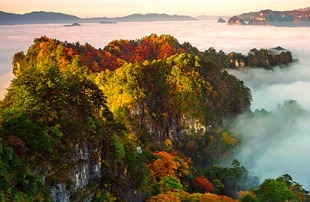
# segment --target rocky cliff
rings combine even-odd
[[[70,160],[74,165],[69,171],[69,179],[67,183],[60,183],[56,184],[50,188],[51,194],[51,200],[57,202],[65,201],[69,201],[79,192],[87,191],[86,187],[95,182],[95,181],[100,179],[101,173],[102,153],[99,148],[99,144],[91,146],[86,144],[82,145],[75,145],[75,146],[71,154]],[[86,198],[82,198],[83,201],[91,201],[95,193],[90,193]]]
[[[276,47],[274,48],[257,50],[256,48],[251,49],[248,54],[249,55],[245,56],[239,53],[233,53],[235,52],[230,53],[227,55],[230,62],[230,68],[235,68],[240,69],[248,66],[249,67],[263,68],[270,69],[273,67],[280,65],[286,65],[293,62],[294,61],[291,52],[281,47]]]
[[[138,189],[133,188],[132,183],[128,174],[128,173],[124,167],[120,166],[115,162],[109,169],[111,170],[108,172],[103,164],[106,164],[108,160],[103,151],[102,144],[98,142],[99,143],[94,144],[90,144],[82,143],[82,145],[75,145],[70,157],[70,162],[73,166],[68,172],[69,177],[67,181],[54,184],[50,189],[50,193],[51,201],[56,202],[61,202],[78,201],[89,202],[94,200],[96,194],[96,190],[100,184],[102,184],[101,180],[103,180],[104,172],[110,173],[110,177],[117,179],[119,179],[123,182],[121,192],[119,192],[118,197],[120,200],[121,198],[129,202],[141,202],[145,200],[146,194],[142,192]]]
[[[203,57],[207,60],[214,62],[220,67],[224,69],[228,69],[230,68],[237,69],[241,69],[247,67],[262,68],[271,69],[276,66],[286,67],[289,64],[295,61],[290,51],[285,49],[281,47],[274,47],[276,48],[262,49],[258,49],[254,48],[249,51],[247,55],[245,55],[236,52],[232,52],[227,54],[222,51],[217,52],[215,49],[211,48],[204,52]]]
[[[228,25],[246,25],[246,24],[240,17],[236,16],[233,17],[228,20]]]
[[[243,20],[248,25],[262,25],[283,26],[310,26],[310,13],[309,9],[304,9],[289,11],[276,11],[270,10],[266,9],[268,10],[263,10],[256,12],[244,13],[238,16],[234,16],[228,20],[231,21],[230,25],[234,24],[238,25],[240,23],[237,21]]]

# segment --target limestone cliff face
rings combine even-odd
[[[168,138],[175,143],[179,142],[182,138],[184,134],[191,135],[201,135],[205,133],[207,129],[207,126],[201,123],[199,120],[182,115],[174,114],[166,115],[161,118],[161,122],[158,122],[155,117],[147,113],[146,108],[146,102],[142,102],[142,103],[134,107],[131,111],[131,116],[137,120],[140,126],[144,126],[146,130],[149,134],[153,134],[156,135],[156,140],[161,142],[166,141],[164,140]],[[140,128],[136,130],[141,130]]]
[[[230,67],[232,68],[236,68],[240,69],[245,67],[246,65],[247,67],[247,59],[245,55],[244,57],[244,55],[232,52],[227,55],[230,63]]]
[[[246,24],[249,25],[263,25],[284,26],[310,26],[310,11],[307,9],[302,10],[284,11],[274,11],[267,9],[269,10],[263,10],[256,12],[246,13],[240,14],[242,15],[232,17],[232,18],[228,20],[231,21],[231,25],[235,24],[239,25],[238,24],[236,19],[239,18],[244,21],[249,23]]]
[[[276,47],[274,48],[257,50],[256,48],[251,49],[248,54],[247,56],[240,54],[242,53],[237,53],[233,52],[228,54],[227,56],[229,63],[229,68],[237,69],[241,69],[245,67],[249,67],[264,68],[271,69],[276,66],[281,65],[286,65],[293,62],[294,61],[291,52],[281,47]]]
[[[102,170],[101,161],[101,157],[102,155],[100,149],[99,143],[95,145],[85,145],[87,144],[79,145],[75,145],[74,149],[71,155],[70,160],[72,164],[76,164],[69,171],[69,183],[59,183],[50,188],[51,194],[51,200],[55,202],[59,202],[72,201],[72,195],[76,194],[82,191],[87,191],[87,186],[94,182],[97,178],[98,180],[101,176],[101,168]],[[91,201],[92,197],[95,194],[91,192],[81,199],[84,201]]]
[[[107,159],[104,160],[104,156],[103,149],[99,141],[98,143],[94,144],[88,144],[84,143],[80,145],[75,145],[70,157],[70,164],[74,166],[68,171],[69,179],[67,182],[57,183],[52,186],[50,190],[51,201],[56,202],[63,202],[76,201],[91,202],[95,195],[102,180],[103,174],[103,164]],[[119,199],[123,199],[129,202],[141,202],[146,199],[146,195],[140,190],[133,188],[133,187],[125,167],[121,167],[116,163],[110,162],[111,166],[109,171],[105,171],[106,173],[110,173],[111,176],[122,180],[123,182],[122,188],[118,197]]]
[[[237,16],[235,16],[231,18],[228,20],[228,25],[245,25],[247,24],[243,21],[245,20],[243,20],[239,17]]]

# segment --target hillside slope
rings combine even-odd
[[[213,164],[228,159],[241,142],[226,130],[230,118],[249,110],[251,99],[250,91],[242,82],[227,72],[219,62],[223,52],[217,53],[210,49],[202,53],[188,43],[180,44],[172,35],[152,35],[136,40],[114,40],[102,49],[97,49],[88,44],[71,43],[63,42],[43,36],[34,40],[27,53],[19,52],[13,56],[13,72],[16,77],[12,82],[4,99],[0,103],[0,201],[142,201],[191,201],[200,199],[207,201],[237,201],[239,191],[259,186],[258,180],[235,159],[230,167],[221,167]],[[305,198],[306,194],[300,185],[292,182],[290,187],[288,181],[281,178],[279,187],[290,195],[284,199],[297,199],[295,192]],[[252,198],[255,194],[260,197],[259,189],[248,193]]]

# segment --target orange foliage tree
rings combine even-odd
[[[199,201],[200,202],[237,202],[238,200],[232,198],[227,196],[222,196],[214,194],[208,193],[207,193],[201,197]]]
[[[147,165],[150,172],[150,176],[154,178],[155,179],[161,178],[168,175],[178,177],[176,176],[180,176],[183,174],[187,174],[188,172],[188,162],[187,162],[183,159],[179,158],[178,156],[174,156],[168,153],[163,151],[155,152],[155,153],[159,158],[157,159],[153,162]]]
[[[166,192],[168,193],[159,194],[155,196],[153,196],[146,201],[148,202],[181,202],[180,198],[175,195],[175,193],[171,192]]]
[[[180,192],[168,192],[164,194],[159,194],[150,198],[147,202],[162,201],[171,201],[172,199],[176,201],[189,202],[194,202],[192,201],[199,202],[238,202],[239,200],[231,198],[231,197],[208,193],[203,194],[201,193],[195,193],[189,194],[188,192],[182,191]]]
[[[201,176],[199,177],[195,177],[192,181],[192,186],[196,191],[205,193],[206,192],[211,192],[215,189],[214,188],[211,182],[208,181],[205,177]]]

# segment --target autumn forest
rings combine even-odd
[[[226,70],[243,68],[241,64],[269,69],[276,65],[289,63],[293,61],[290,51],[279,56],[271,56],[265,48],[246,56],[239,53],[226,53],[210,48],[204,51],[199,50],[187,42],[180,44],[174,36],[152,34],[141,39],[133,40],[113,40],[103,48],[98,49],[89,44],[63,42],[44,36],[36,38],[26,53],[17,51],[12,61],[14,78],[4,98],[0,103],[0,201],[143,201],[154,202],[185,201],[226,201],[257,202],[310,201],[309,193],[287,173],[274,179],[259,179],[233,156],[243,142],[232,129],[236,117],[241,115],[251,119],[257,119],[271,114],[264,110],[253,112],[249,109],[252,101],[250,88]],[[293,107],[296,113],[308,113],[299,109],[297,102],[288,101],[279,109],[279,113]],[[229,166],[223,166],[222,162],[228,162]]]

